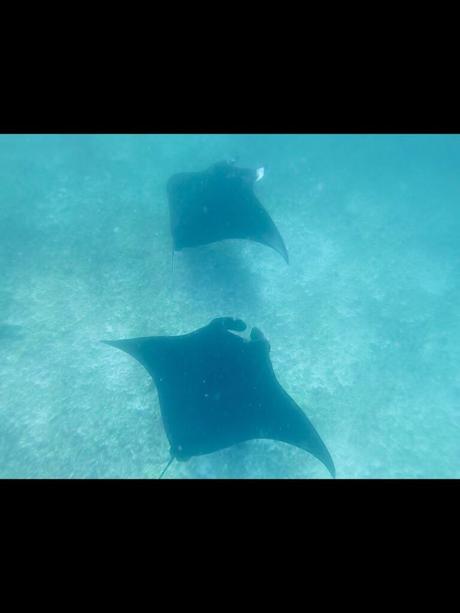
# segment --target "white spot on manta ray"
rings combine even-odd
[[[258,182],[263,179],[265,172],[264,167],[263,167],[256,169],[256,182]]]

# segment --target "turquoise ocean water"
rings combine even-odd
[[[0,477],[152,477],[157,477],[167,461],[169,446],[161,423],[156,390],[144,369],[127,355],[101,344],[99,340],[188,333],[219,316],[234,316],[262,329],[271,344],[271,358],[279,381],[310,417],[334,458],[338,478],[460,478],[460,135],[0,135]],[[255,189],[283,235],[290,255],[289,267],[276,252],[252,242],[230,241],[177,254],[171,274],[171,242],[165,183],[176,172],[202,170],[215,162],[237,156],[239,166],[265,167],[265,176]],[[170,467],[169,478],[255,477],[328,478],[327,470],[307,453],[274,441],[254,441]]]

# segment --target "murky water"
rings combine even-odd
[[[279,381],[313,421],[335,460],[338,478],[427,477],[460,477],[460,137],[404,135],[2,135],[0,139],[0,477],[158,477],[168,458],[168,443],[161,422],[156,390],[144,369],[130,357],[101,344],[99,340],[189,332],[220,316],[236,316],[263,330],[271,344],[271,357]],[[229,241],[178,253],[171,274],[171,242],[165,183],[176,172],[202,170],[214,162],[236,156],[241,166],[265,166],[265,176],[255,189],[284,237],[290,256],[289,266],[273,251],[256,243]],[[328,477],[325,467],[303,451],[272,441],[252,441],[214,454],[171,465],[168,477]]]

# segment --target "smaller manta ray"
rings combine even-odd
[[[255,183],[263,178],[264,172],[263,167],[256,170],[237,168],[233,162],[222,162],[214,165],[204,172],[182,173],[172,176],[167,185],[170,215],[170,221],[174,251],[179,251],[184,248],[200,246],[228,239],[247,239],[261,243],[274,249],[288,262],[288,254],[283,240],[272,219],[256,197],[253,189]]]
[[[193,456],[209,454],[252,439],[270,439],[287,443],[307,451],[323,463],[335,478],[334,463],[325,445],[306,415],[281,386],[276,377],[269,357],[270,345],[258,328],[253,328],[248,340],[233,332],[243,332],[246,328],[244,321],[219,317],[206,326],[191,333],[173,337],[159,336],[102,342],[127,352],[144,366],[156,384],[164,426],[170,445],[171,459],[162,476],[174,458],[182,462]]]

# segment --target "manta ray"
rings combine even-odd
[[[289,263],[288,253],[283,240],[273,221],[254,193],[254,186],[264,175],[264,168],[254,170],[238,168],[235,163],[225,161],[215,164],[203,172],[191,172],[175,174],[168,182],[167,189],[170,217],[170,226],[173,239],[173,251],[180,251],[185,248],[195,247],[229,239],[245,239],[258,242],[274,249]]]
[[[242,320],[225,317],[215,319],[206,326],[190,333],[178,336],[156,336],[103,342],[130,354],[147,370],[157,387],[163,424],[170,444],[171,459],[165,471],[173,459],[185,461],[192,457],[209,454],[252,439],[271,439],[293,445],[309,453],[323,463],[334,478],[335,474],[334,463],[328,450],[312,424],[303,411],[281,386],[276,377],[270,359],[270,344],[259,329],[253,327],[248,340],[239,334],[248,328]]]

